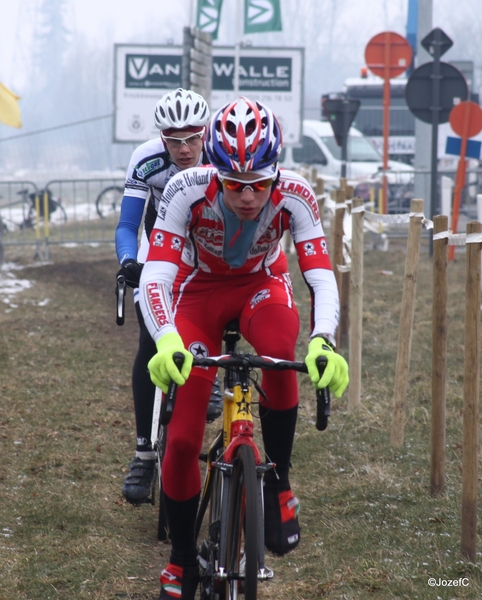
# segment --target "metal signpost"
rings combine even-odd
[[[240,63],[238,71],[239,93],[235,92],[234,80],[235,68],[235,47],[212,46],[212,85],[210,107],[213,111],[242,95],[268,104],[279,119],[283,132],[284,143],[295,145],[301,143],[302,121],[304,62],[304,48],[259,48],[252,47],[240,49]],[[183,86],[183,48],[174,46],[149,46],[115,45],[114,141],[139,143],[159,135],[153,120],[153,113],[156,102],[164,93]]]
[[[337,144],[341,147],[341,177],[346,179],[347,167],[347,150],[350,127],[358,111],[360,104],[360,100],[343,98],[326,98],[323,103],[323,110],[327,114],[333,130]]]
[[[406,101],[409,108],[416,118],[432,125],[431,171],[430,216],[432,220],[437,209],[438,139],[438,124],[448,122],[450,112],[457,102],[466,100],[468,96],[468,87],[465,79],[458,69],[447,63],[441,62],[440,57],[453,45],[449,37],[439,28],[434,28],[422,41],[422,45],[433,57],[433,62],[424,64],[415,69],[409,77],[405,90]],[[433,243],[430,239],[430,256],[433,252]]]
[[[203,96],[206,101],[210,103],[212,83],[212,38],[210,34],[204,32],[197,28],[184,27],[183,34],[184,41],[183,46],[182,81],[182,88],[189,89]]]
[[[407,70],[412,61],[412,51],[409,41],[395,32],[386,31],[376,35],[368,43],[365,50],[365,60],[368,68],[376,75],[384,79],[383,100],[384,111],[383,116],[383,196],[381,212],[386,213],[388,204],[388,185],[386,173],[388,169],[388,160],[390,101],[390,79],[402,74]]]

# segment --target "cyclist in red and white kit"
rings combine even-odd
[[[198,458],[202,444],[206,410],[215,373],[213,369],[192,368],[193,356],[218,355],[221,351],[223,330],[229,321],[238,319],[241,333],[257,353],[294,361],[299,324],[286,257],[281,249],[280,240],[284,231],[290,230],[297,250],[299,265],[312,296],[311,337],[306,363],[314,386],[327,387],[339,398],[348,384],[348,368],[344,359],[334,351],[334,337],[338,321],[339,298],[314,193],[305,179],[291,171],[277,169],[282,139],[279,123],[269,108],[246,98],[241,98],[217,111],[209,126],[206,148],[212,166],[188,169],[171,179],[160,201],[157,219],[151,234],[149,251],[140,282],[140,304],[146,325],[156,344],[157,353],[150,361],[149,368],[153,382],[165,391],[171,378],[181,386],[171,422],[162,472],[165,502],[172,545],[169,565],[162,571],[160,600],[172,599],[193,600],[198,580],[198,567],[194,526],[201,485]],[[265,545],[274,554],[283,555],[299,544],[298,501],[292,492],[289,480],[290,459],[297,417],[298,387],[295,372],[263,372],[262,386],[271,402],[260,404],[261,429],[267,458],[276,464],[276,470],[267,472],[264,479]],[[321,380],[316,365],[316,357],[326,355],[328,363]],[[179,351],[185,355],[184,365],[178,371],[172,355]]]

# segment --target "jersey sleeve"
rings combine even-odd
[[[284,174],[280,188],[286,199],[285,209],[291,211],[290,227],[296,249],[299,266],[311,295],[311,335],[322,333],[335,335],[339,319],[339,298],[337,286],[330,259],[326,240],[320,218],[318,206],[314,192],[306,180],[297,174],[289,172]]]
[[[139,286],[139,304],[144,320],[146,326],[152,338],[157,342],[163,335],[173,332],[177,332],[174,322],[172,311],[171,291],[178,269],[178,267],[172,263],[160,263],[156,261],[147,261],[142,271]]]
[[[178,271],[185,240],[186,230],[186,221],[190,212],[189,197],[183,193],[184,188],[182,174],[171,179],[165,189],[161,199],[155,224],[150,236],[148,254],[142,273],[139,288],[139,300],[141,309],[147,329],[156,343],[164,334],[177,331],[174,322],[171,305],[172,300],[171,296],[172,286]]]
[[[121,206],[120,218],[115,233],[115,243],[118,260],[121,265],[128,259],[136,259],[138,252],[138,232],[142,222],[145,201],[143,199],[130,196],[124,194]]]
[[[138,177],[136,170],[139,161],[146,154],[146,143],[137,147],[132,154],[129,163],[126,174],[124,195],[122,201],[119,222],[116,229],[115,239],[116,252],[120,265],[128,259],[137,259],[138,249],[138,235],[142,222],[144,209],[149,192],[149,187],[146,181]]]

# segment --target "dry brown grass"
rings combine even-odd
[[[121,486],[134,445],[134,425],[129,376],[137,342],[137,325],[130,301],[125,327],[115,327],[113,282],[116,266],[112,247],[53,248],[50,264],[34,264],[31,252],[8,249],[7,258],[25,266],[20,276],[34,281],[34,286],[18,295],[16,308],[0,305],[0,434],[2,454],[0,469],[0,600],[83,599],[110,600],[121,598],[152,600],[158,596],[158,574],[168,555],[168,547],[156,541],[156,507],[133,508],[122,501]],[[334,402],[329,430],[321,434],[314,429],[313,393],[306,378],[301,378],[300,418],[293,457],[292,484],[301,501],[302,542],[297,550],[284,558],[269,558],[276,579],[262,588],[258,597],[272,600],[477,598],[482,592],[480,568],[460,559],[460,474],[462,430],[463,314],[465,267],[463,254],[450,268],[448,393],[447,404],[447,493],[436,499],[429,495],[429,434],[431,382],[431,262],[425,247],[420,264],[404,446],[399,451],[390,447],[389,438],[404,259],[403,243],[398,242],[386,253],[371,251],[365,255],[365,277],[362,405],[356,413],[348,413],[346,397]],[[471,585],[454,590],[428,587],[429,576],[453,579],[467,575]],[[294,265],[295,291],[303,321],[307,323],[309,296]],[[306,327],[297,347],[301,359],[306,345]]]

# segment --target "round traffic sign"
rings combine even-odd
[[[477,103],[469,101],[461,102],[452,109],[449,116],[450,125],[456,134],[463,138],[469,138],[475,136],[482,131],[482,110]]]
[[[412,49],[407,39],[396,33],[387,31],[376,35],[369,41],[365,49],[365,60],[368,67],[374,74],[383,78],[392,78],[402,74],[407,70],[411,63],[412,57]]]
[[[432,116],[435,108],[438,108],[438,123],[444,123],[448,121],[450,112],[458,101],[465,101],[468,96],[468,87],[465,79],[461,72],[453,66],[444,62],[439,62],[439,98],[437,103],[433,98],[434,62],[428,62],[415,69],[410,76],[405,87],[405,96],[408,107],[414,116],[423,122],[432,123]]]

